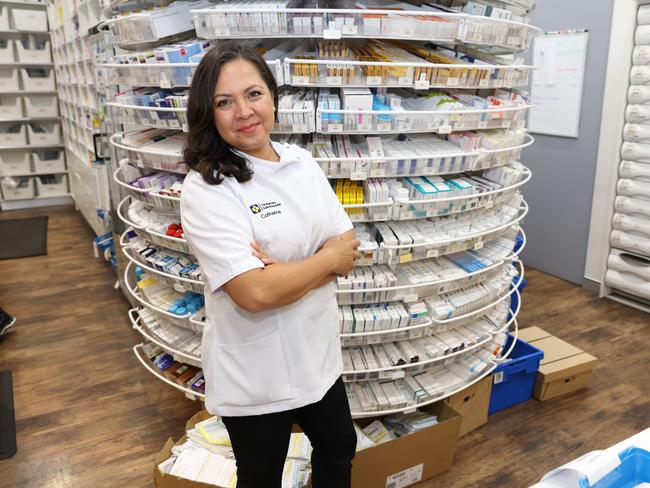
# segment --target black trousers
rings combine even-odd
[[[281,488],[281,480],[293,423],[297,424],[309,438],[313,448],[311,461],[312,467],[312,488],[349,488],[351,483],[351,464],[356,448],[356,435],[343,382],[340,377],[320,401],[294,410],[255,416],[231,417],[223,417],[223,421],[228,431],[237,463],[238,488]]]

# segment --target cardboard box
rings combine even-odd
[[[479,382],[460,392],[444,400],[445,403],[461,414],[462,419],[459,434],[460,437],[474,430],[488,421],[488,411],[492,387],[492,376],[490,375]]]
[[[597,362],[597,358],[537,327],[532,327],[519,331],[518,337],[544,351],[544,358],[540,363],[540,367],[536,377],[533,393],[534,398],[542,401],[582,389],[587,387],[593,370]]]
[[[368,488],[394,486],[405,487],[430,478],[450,469],[453,463],[461,421],[461,415],[442,401],[419,409],[438,416],[439,423],[415,433],[410,434],[380,445],[357,452],[353,461],[352,476],[352,488]],[[375,419],[358,419],[356,422],[363,428]]]

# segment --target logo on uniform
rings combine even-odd
[[[281,214],[282,212],[279,208],[282,204],[276,201],[270,201],[268,202],[258,203],[250,205],[249,207],[251,211],[254,215],[261,214],[259,218],[263,219],[267,218],[271,216]]]
[[[261,212],[261,209],[259,205],[257,204],[252,204],[254,205],[250,205],[250,207],[249,207],[253,214],[257,214]]]

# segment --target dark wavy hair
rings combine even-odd
[[[217,185],[223,181],[223,177],[235,177],[239,183],[251,180],[253,172],[244,158],[232,152],[229,145],[220,135],[214,122],[214,92],[221,69],[226,63],[239,59],[247,60],[255,66],[274,98],[274,106],[278,107],[278,92],[274,77],[267,64],[254,48],[242,43],[228,42],[220,44],[209,51],[201,61],[192,80],[187,109],[188,135],[186,144],[183,151],[184,162],[193,170],[198,172],[208,184]]]

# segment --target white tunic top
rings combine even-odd
[[[342,373],[338,317],[334,282],[312,291],[291,305],[257,313],[250,313],[238,307],[222,289],[222,285],[237,276],[254,268],[264,268],[263,262],[252,255],[251,241],[258,243],[270,257],[281,262],[300,260],[313,255],[330,238],[350,230],[352,225],[322,171],[307,151],[294,145],[272,143],[280,158],[280,162],[263,161],[241,153],[252,165],[254,174],[251,180],[240,184],[234,177],[226,177],[220,185],[208,185],[197,172],[190,171],[182,185],[181,216],[185,236],[198,259],[206,285],[205,292],[207,321],[202,338],[202,362],[206,385],[206,408],[211,413],[224,416],[257,415],[294,409],[319,401]]]

